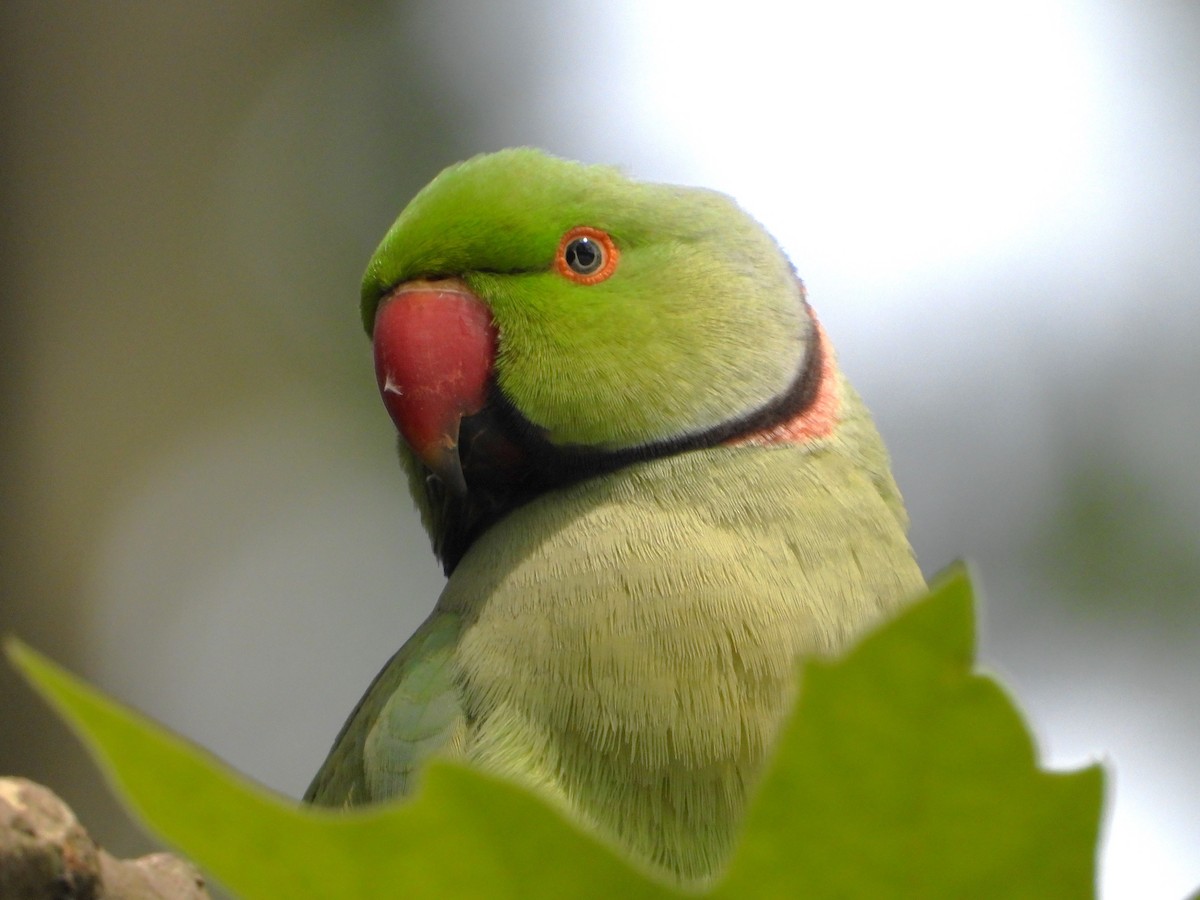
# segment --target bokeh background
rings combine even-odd
[[[358,277],[377,240],[405,201],[442,166],[480,151],[527,143],[585,161],[616,163],[640,178],[710,185],[734,194],[780,238],[801,272],[847,370],[876,412],[913,518],[913,539],[928,574],[966,556],[983,586],[982,659],[1019,697],[1049,762],[1063,767],[1101,758],[1112,773],[1102,871],[1105,897],[1178,897],[1200,882],[1200,351],[1200,4],[1048,0],[981,3],[606,3],[536,0],[499,4],[364,0],[96,3],[13,0],[0,6],[0,380],[0,624],[274,788],[299,795],[367,681],[428,611],[442,584],[394,463],[392,426],[378,404],[356,306]],[[53,785],[106,845],[128,855],[151,847],[120,813],[73,739],[7,670],[0,670],[0,767]]]

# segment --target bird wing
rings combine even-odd
[[[455,755],[461,746],[466,725],[455,677],[454,656],[459,634],[459,616],[436,610],[380,671],[342,728],[329,755],[304,795],[304,801],[325,806],[343,807],[378,802],[409,793],[416,773],[432,755]]]

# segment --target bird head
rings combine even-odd
[[[532,149],[512,149],[473,158],[443,171],[404,208],[369,262],[362,286],[362,320],[373,342],[380,394],[402,437],[402,451],[437,549],[449,571],[479,532],[516,505],[560,486],[642,460],[738,440],[793,420],[813,404],[827,375],[820,334],[789,261],[767,232],[728,197],[708,190],[635,182],[614,169],[565,161]]]

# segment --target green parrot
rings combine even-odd
[[[337,808],[380,801],[411,792],[424,764],[435,756],[459,759],[533,789],[645,867],[681,885],[706,884],[727,861],[751,792],[797,691],[798,658],[836,652],[925,587],[906,536],[907,518],[882,442],[862,402],[844,378],[788,259],[763,228],[725,195],[700,189],[633,182],[614,169],[561,160],[532,149],[511,149],[470,159],[443,171],[405,207],[369,263],[362,286],[362,310],[383,401],[400,433],[400,457],[448,581],[430,616],[384,667],[351,714],[304,799]]]

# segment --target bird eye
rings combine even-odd
[[[582,236],[573,239],[566,247],[564,253],[564,259],[568,267],[578,274],[583,275],[591,275],[601,267],[604,261],[604,254],[602,248],[589,237]]]
[[[561,238],[555,267],[564,277],[581,284],[593,284],[604,280],[613,275],[620,254],[610,235],[599,229],[581,226],[570,230]]]

